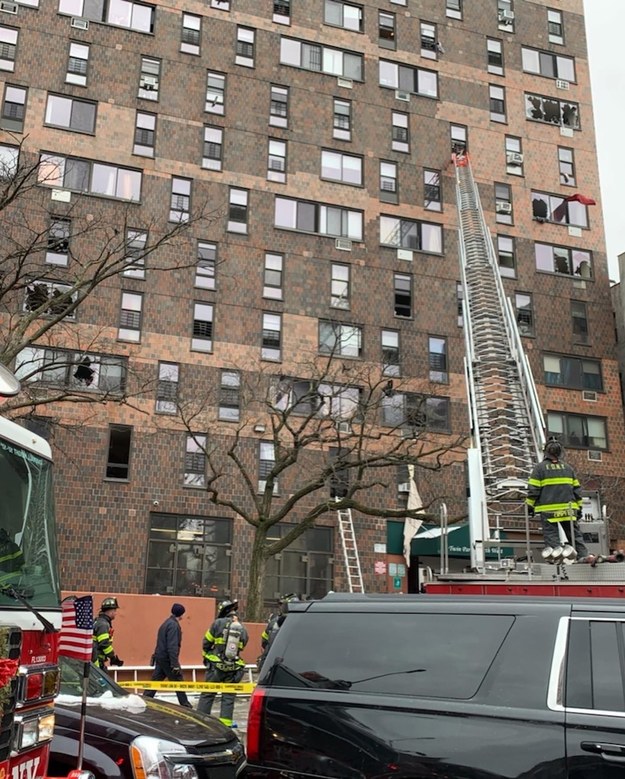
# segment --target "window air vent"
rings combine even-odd
[[[496,212],[503,214],[512,214],[512,204],[508,202],[504,201],[496,201]]]
[[[395,182],[391,180],[383,180],[381,183],[381,190],[391,192],[395,192],[396,188]]]
[[[336,423],[336,428],[338,433],[347,434],[351,434],[352,430],[351,425],[348,421],[340,421]]]
[[[336,238],[335,243],[335,248],[342,251],[352,251],[352,242],[350,239],[342,238]]]
[[[597,402],[597,393],[594,391],[583,391],[582,394],[582,399],[585,401]]]
[[[406,91],[397,89],[395,92],[395,95],[396,99],[406,102],[410,102],[410,93]]]
[[[587,455],[589,460],[597,462],[601,462],[602,460],[602,452],[597,450],[588,450]]]
[[[259,480],[258,483],[258,493],[260,494],[264,493],[266,486],[266,480]],[[273,493],[274,495],[278,494],[278,484],[274,482],[274,486]]]
[[[89,30],[89,20],[78,17],[71,17],[71,27],[78,29],[85,30]]]
[[[269,160],[269,164],[268,166],[270,170],[277,171],[284,171],[284,160],[282,159],[273,158]]]
[[[408,494],[410,491],[410,484],[409,482],[405,482],[403,483],[399,483],[397,488],[398,492],[399,493],[404,494]]]
[[[413,254],[412,250],[405,249],[397,249],[397,259],[401,260],[412,261],[413,259]]]
[[[14,15],[18,13],[18,7],[16,3],[10,2],[6,0],[2,0],[0,3],[0,11]]]
[[[523,164],[523,154],[516,152],[507,152],[506,156],[506,160],[508,165],[512,165],[519,166]]]
[[[565,80],[559,79],[557,79],[555,83],[556,87],[557,88],[563,90],[569,90],[570,86],[569,82]]]
[[[350,89],[353,88],[353,81],[351,78],[337,77],[337,85],[340,87],[346,88]]]

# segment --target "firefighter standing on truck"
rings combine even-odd
[[[545,444],[543,461],[535,466],[528,481],[528,491],[526,500],[529,515],[539,514],[541,519],[545,548],[552,549],[560,546],[559,524],[561,524],[569,543],[574,547],[580,561],[587,561],[588,552],[583,539],[583,535],[576,520],[580,519],[582,514],[582,500],[580,483],[573,469],[568,463],[561,461],[562,446],[554,437]]]
[[[109,664],[112,666],[123,666],[123,661],[114,653],[113,642],[113,636],[114,630],[111,624],[115,618],[119,605],[116,597],[107,597],[102,602],[98,616],[94,621],[93,636],[94,645],[93,660],[95,665],[106,671]]]
[[[217,618],[207,631],[203,639],[202,649],[203,661],[206,669],[205,682],[240,683],[244,673],[245,661],[239,656],[248,641],[248,632],[240,621],[237,614],[238,600],[221,601],[217,608]],[[222,693],[220,717],[221,722],[230,727],[235,727],[233,720],[235,693]],[[198,711],[207,714],[211,714],[216,692],[204,692],[199,696]]]

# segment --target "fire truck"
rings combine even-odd
[[[2,493],[0,510],[0,779],[41,779],[47,775],[49,749],[54,727],[54,699],[59,690],[60,676],[58,660],[59,631],[61,624],[60,591],[53,495],[51,449],[44,439],[21,426],[0,416],[0,482]],[[19,383],[7,369],[0,365],[0,397],[6,398],[19,392]],[[87,772],[72,772],[77,778]]]

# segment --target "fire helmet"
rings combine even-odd
[[[219,603],[217,607],[217,617],[222,618],[228,616],[232,612],[238,610],[238,600],[224,600]]]
[[[562,452],[562,446],[558,440],[552,437],[546,442],[544,450],[545,455],[557,459],[561,456]]]
[[[119,608],[118,600],[114,597],[106,597],[102,602],[100,609],[102,611],[117,609]]]

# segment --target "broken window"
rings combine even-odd
[[[575,129],[580,130],[579,107],[576,103],[561,101],[554,98],[530,94],[525,94],[526,106],[526,118],[533,120]]]

